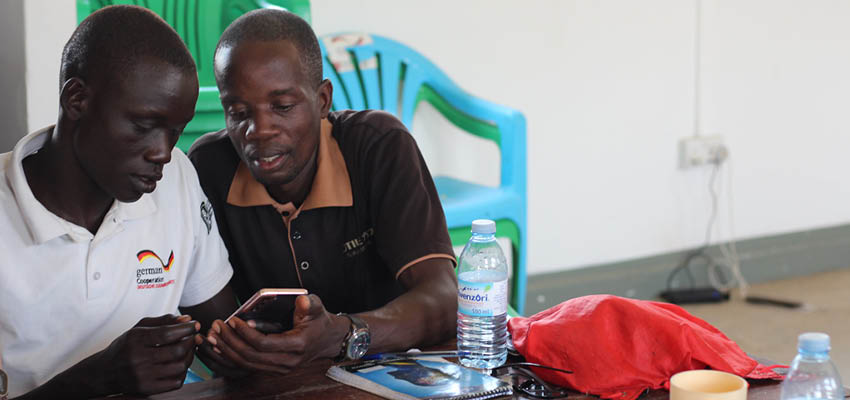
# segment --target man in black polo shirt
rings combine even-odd
[[[453,268],[455,262],[440,202],[432,178],[411,135],[393,115],[377,111],[328,113],[332,98],[331,82],[322,79],[322,58],[316,37],[309,25],[293,14],[276,10],[258,10],[239,17],[223,34],[215,54],[215,73],[226,115],[226,129],[205,135],[193,147],[189,154],[199,173],[201,183],[211,203],[235,273],[231,284],[242,302],[263,287],[305,287],[312,295],[297,298],[292,330],[268,335],[256,330],[257,322],[234,319],[228,324],[216,321],[207,339],[224,360],[242,368],[283,372],[313,358],[360,358],[368,345],[369,352],[395,350],[441,342],[453,336],[456,328],[456,281]]]

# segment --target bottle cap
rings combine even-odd
[[[494,234],[496,231],[496,225],[494,221],[486,219],[479,219],[472,221],[471,233],[490,234]]]
[[[798,349],[807,352],[828,352],[830,349],[830,338],[826,333],[811,332],[805,333],[798,336]]]

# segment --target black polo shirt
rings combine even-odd
[[[402,293],[404,289],[396,279],[408,267],[429,258],[444,258],[455,262],[444,215],[432,178],[414,140],[402,123],[390,114],[379,111],[344,111],[331,113],[322,123],[317,171],[309,194],[300,208],[275,202],[262,185],[253,178],[236,153],[225,131],[206,134],[193,145],[188,155],[197,169],[202,187],[212,204],[221,235],[228,250],[234,274],[231,284],[240,300],[244,301],[260,288],[277,287],[302,287],[319,296],[329,311],[355,313],[379,308]]]

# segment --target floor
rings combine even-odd
[[[779,363],[788,364],[796,354],[796,337],[800,332],[817,331],[829,333],[832,343],[831,355],[847,387],[850,382],[850,268],[837,270],[805,277],[770,282],[753,285],[749,291],[751,295],[801,302],[805,305],[797,310],[768,305],[754,305],[735,298],[726,303],[691,305],[685,307],[688,311],[712,324],[722,331],[748,353],[771,359]]]

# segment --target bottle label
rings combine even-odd
[[[506,314],[507,310],[507,280],[503,280],[495,282],[473,282],[458,280],[458,311],[470,316],[495,316]]]

